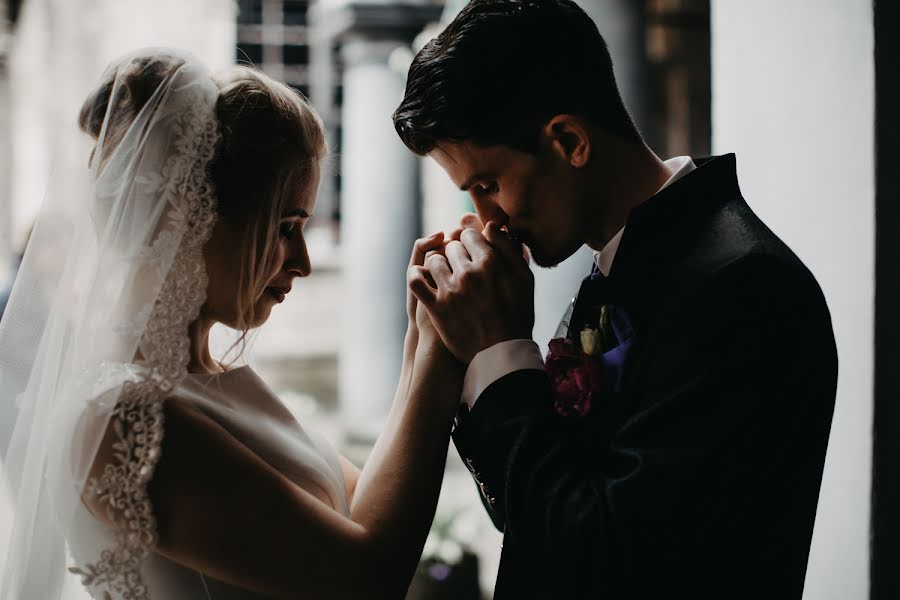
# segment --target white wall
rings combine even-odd
[[[832,312],[840,362],[838,395],[804,596],[810,600],[868,598],[868,558],[873,385],[874,217],[874,108],[873,21],[871,0],[758,0],[751,2],[712,0],[713,152],[737,152],[740,186],[751,207],[797,252],[820,280]]]
[[[236,41],[236,4],[230,0],[26,0],[23,5],[10,47],[10,113],[8,117],[11,128],[11,205],[10,216],[0,210],[0,218],[12,218],[13,247],[18,248],[38,211],[51,178],[50,169],[53,164],[53,179],[64,193],[68,181],[64,173],[71,169],[86,170],[89,147],[87,137],[77,131],[77,117],[82,101],[97,82],[106,65],[125,52],[147,46],[172,46],[190,51],[215,70],[233,63]],[[5,538],[10,532],[11,506],[7,491],[0,482],[0,552],[6,552]],[[75,140],[81,140],[78,156],[61,156],[57,150]],[[0,276],[5,277],[6,262],[0,268]],[[83,590],[76,597],[88,597]],[[0,257],[5,254],[5,248],[0,248]]]
[[[57,181],[62,158],[52,156],[55,149],[71,139],[87,138],[76,132],[77,115],[81,104],[108,64],[126,52],[148,46],[170,46],[190,51],[214,70],[233,64],[236,41],[236,4],[231,0],[61,0],[29,0],[24,2],[10,50],[11,115],[12,129],[12,194],[13,245],[20,245],[42,202],[52,163]],[[79,156],[77,168],[83,169],[87,159]]]

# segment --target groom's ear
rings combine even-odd
[[[591,148],[591,140],[588,128],[584,120],[576,116],[563,114],[554,116],[546,125],[544,131],[551,143],[553,151],[557,153],[572,166],[578,168],[585,166],[590,158]]]

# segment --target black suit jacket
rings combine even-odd
[[[495,595],[496,600],[559,598],[801,598],[835,397],[837,358],[829,312],[817,281],[796,256],[752,212],[738,191],[734,155],[697,160],[698,168],[632,211],[608,280],[611,303],[627,311],[635,331],[619,392],[609,394],[583,419],[562,419],[553,413],[548,375],[536,370],[515,371],[491,385],[454,429],[453,440],[478,481],[493,521],[505,536]]]

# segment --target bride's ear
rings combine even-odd
[[[554,117],[548,122],[544,129],[544,133],[550,141],[553,151],[556,153],[573,167],[578,168],[584,167],[590,158],[591,148],[591,140],[587,125],[583,119],[572,115],[561,114]]]

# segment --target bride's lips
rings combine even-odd
[[[276,287],[267,287],[266,291],[278,304],[284,301],[286,294],[290,292],[290,287]]]

